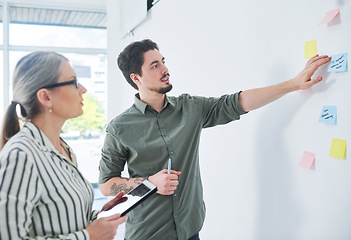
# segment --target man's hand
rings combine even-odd
[[[307,89],[311,87],[322,80],[322,76],[318,76],[312,79],[311,80],[312,76],[319,67],[325,64],[331,60],[331,58],[326,55],[321,56],[317,55],[313,57],[307,62],[305,68],[294,78],[290,80],[294,82],[294,83],[296,90],[303,90]]]
[[[148,179],[150,182],[157,186],[157,193],[163,195],[169,195],[173,194],[176,189],[178,184],[179,184],[178,180],[178,176],[182,173],[181,172],[173,170],[172,169],[170,174],[166,173],[169,171],[166,169],[164,169],[154,175],[150,176]]]
[[[322,56],[316,55],[309,60],[303,70],[295,77],[287,81],[270,86],[266,87],[247,90],[240,93],[239,97],[239,101],[244,111],[248,112],[266,105],[278,99],[288,93],[294,91],[299,90],[303,90],[307,89],[311,87],[322,80],[321,76],[316,77],[311,80],[312,76],[319,67],[329,62],[332,59],[326,55]]]

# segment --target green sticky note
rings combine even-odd
[[[345,159],[346,155],[346,140],[338,139],[333,138],[332,141],[330,152],[330,156],[333,157],[343,159]]]
[[[308,59],[316,55],[317,53],[317,40],[311,40],[313,41],[309,41],[305,42],[305,59]]]

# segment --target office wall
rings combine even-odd
[[[351,239],[351,169],[350,154],[351,130],[350,126],[351,112],[351,82],[350,73],[327,73],[325,66],[317,72],[325,79],[307,92],[294,92],[267,106],[244,115],[241,120],[226,125],[204,130],[200,148],[201,167],[207,215],[204,227],[200,233],[201,239],[275,240],[342,240]],[[157,42],[169,68],[173,89],[170,95],[178,95],[185,92],[195,95],[214,96],[277,83],[293,78],[305,66],[304,47],[306,41],[317,40],[317,53],[332,55],[351,51],[351,0],[296,0],[292,1],[270,0],[227,1],[191,0],[162,0],[155,5],[146,21],[134,31],[134,35],[121,39],[118,27],[115,31],[111,22],[109,31],[113,53],[109,53],[109,59],[114,61],[109,77],[110,85],[109,99],[110,103],[109,120],[132,104],[134,91],[115,68],[115,60],[119,51],[129,42],[149,37]],[[332,138],[347,139],[346,159],[337,159],[329,156]],[[318,122],[323,105],[336,105],[338,113],[336,125],[329,125]],[[302,168],[298,165],[304,151],[315,152],[315,167],[311,169]],[[340,7],[340,14],[332,24],[319,25],[326,12]],[[109,8],[113,4],[108,0],[108,14],[118,10]]]

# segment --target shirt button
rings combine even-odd
[[[175,153],[171,152],[169,153],[172,155]]]
[[[174,197],[176,197],[176,194],[173,194]]]

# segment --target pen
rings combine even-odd
[[[168,174],[172,173],[171,172],[171,158],[169,158],[168,165]]]

